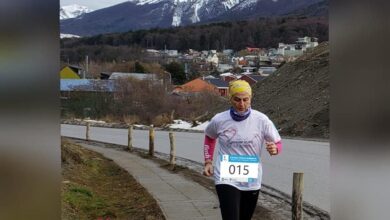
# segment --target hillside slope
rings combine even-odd
[[[254,91],[254,96],[252,104],[253,108],[262,112],[269,116],[276,126],[282,135],[315,138],[329,138],[329,101],[330,97],[329,86],[329,42],[322,43],[313,50],[308,52],[295,61],[285,64],[272,75],[256,85],[253,89]]]

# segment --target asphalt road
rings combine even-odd
[[[283,139],[283,150],[280,155],[271,157],[264,148],[262,153],[263,169],[263,183],[287,194],[291,195],[293,172],[304,172],[304,191],[303,196],[304,200],[328,212],[330,211],[330,196],[329,177],[330,147],[329,142],[308,141],[288,139]],[[176,152],[177,156],[203,163],[203,140],[204,134],[200,133],[180,132],[175,132],[176,144]],[[127,129],[90,127],[90,139],[103,142],[123,145],[127,145]],[[167,131],[155,131],[155,151],[169,154],[169,139]],[[86,126],[68,125],[61,125],[61,135],[70,137],[81,138],[85,138]],[[147,130],[134,130],[133,143],[135,147],[147,149],[149,144],[149,135]]]

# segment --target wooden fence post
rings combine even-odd
[[[151,125],[149,131],[149,155],[153,157],[154,155],[154,130],[153,125]]]
[[[176,158],[175,159],[176,155],[176,151],[175,153],[176,149],[175,144],[174,134],[171,130],[169,133],[170,145],[170,163],[172,170],[175,168]]]
[[[90,128],[90,124],[91,123],[87,122],[86,127],[86,139],[88,142],[90,138],[89,134]]]
[[[133,127],[132,125],[129,125],[128,130],[128,147],[129,151],[133,151],[132,139]]]
[[[303,173],[295,173],[294,171],[293,176],[293,180],[292,199],[292,220],[301,220],[303,219],[302,210],[303,197],[302,197],[304,181],[303,183]]]

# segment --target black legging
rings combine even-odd
[[[257,202],[259,194],[259,190],[245,191],[240,190],[230,185],[221,184],[216,185],[216,190],[218,195],[220,206],[222,216],[223,220],[250,220],[254,212]]]

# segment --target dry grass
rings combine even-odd
[[[136,124],[141,123],[141,118],[140,120],[139,116],[135,115],[125,115],[127,116],[123,116],[123,122],[125,122],[127,124]]]
[[[152,121],[152,124],[155,126],[159,127],[164,125],[172,123],[171,118],[168,114],[157,115]]]
[[[62,172],[63,176],[62,193],[62,219],[140,219],[159,220],[164,219],[162,212],[156,202],[146,190],[130,175],[111,161],[94,152],[82,148],[78,145],[63,141],[62,146]]]

